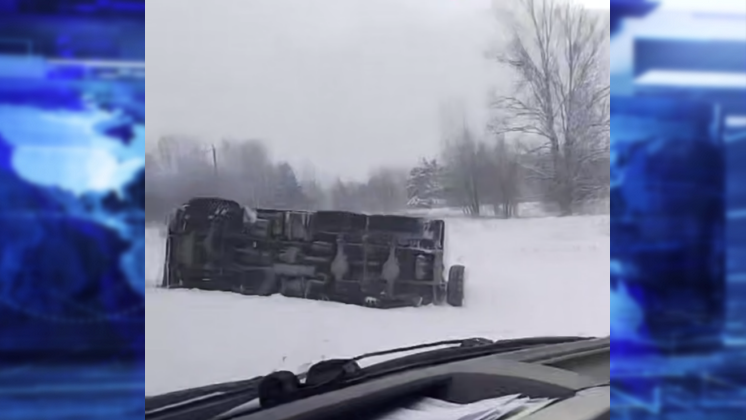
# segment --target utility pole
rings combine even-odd
[[[211,145],[212,155],[214,170],[215,177],[219,176],[218,175],[217,156],[215,145],[213,145],[215,144]]]

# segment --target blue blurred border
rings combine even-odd
[[[144,410],[144,346],[145,314],[143,293],[144,235],[144,115],[145,3],[141,0],[0,0],[0,419],[117,419],[142,418]]]
[[[743,185],[746,156],[746,127],[727,124],[728,116],[746,116],[746,86],[726,87],[715,78],[699,85],[680,83],[673,87],[671,72],[689,75],[705,72],[746,73],[746,32],[742,41],[695,41],[697,28],[689,28],[686,39],[635,39],[634,61],[629,75],[612,73],[612,91],[618,93],[612,101],[612,112],[616,111],[616,121],[612,120],[612,151],[623,170],[611,168],[613,179],[616,170],[619,185],[617,191],[626,190],[624,200],[612,191],[612,314],[612,419],[696,419],[744,419],[746,411],[746,190]],[[630,35],[623,18],[645,19],[655,9],[654,1],[611,0],[612,39]],[[690,232],[697,232],[701,252],[667,259],[649,250],[663,246],[650,238],[668,238],[670,243],[685,243]],[[654,206],[673,202],[682,179],[711,180],[690,191],[692,201],[650,217]],[[695,133],[691,140],[703,144],[709,142],[719,150],[719,155],[683,154],[681,138],[677,144],[664,141],[665,137],[687,137],[686,133]],[[628,86],[633,79],[648,74],[652,70],[662,70],[665,75],[660,86]],[[655,314],[654,319],[666,318],[671,313],[679,313],[677,321],[652,331],[644,315]],[[703,210],[702,202],[717,203],[712,194],[721,196],[723,204],[718,213]],[[628,281],[626,305],[620,302],[617,282]],[[696,293],[682,294],[691,282],[700,282]],[[721,13],[713,18],[741,19],[746,30],[746,16],[725,16]],[[632,242],[648,248],[645,252],[623,252],[634,248]],[[636,134],[652,132],[657,135],[630,141]],[[651,302],[650,295],[670,297],[668,301]],[[709,119],[708,131],[695,127],[705,119]],[[632,264],[614,264],[624,254]],[[631,214],[627,201],[637,201],[631,206],[643,213]],[[702,245],[702,231],[709,232],[707,246]],[[689,276],[693,279],[677,284],[666,280],[682,280]],[[650,189],[653,179],[663,188]],[[664,230],[660,226],[679,226],[676,230]],[[701,108],[687,115],[680,110]],[[707,261],[701,258],[704,253],[712,258]],[[681,327],[688,329],[685,335],[680,333]]]

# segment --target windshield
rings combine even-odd
[[[254,0],[250,1],[162,0],[147,2],[148,91],[146,224],[146,396],[248,378],[280,370],[303,372],[318,361],[431,342],[478,336],[494,340],[539,336],[609,336],[609,14],[578,1],[402,0]]]

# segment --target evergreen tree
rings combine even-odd
[[[305,197],[301,186],[292,167],[287,162],[281,162],[276,169],[276,180],[275,184],[273,205],[278,208],[283,209],[293,209],[305,207]]]
[[[416,208],[433,208],[442,198],[442,194],[443,190],[441,181],[442,175],[442,169],[435,158],[432,160],[422,159],[419,165],[415,167],[410,171],[407,183],[407,190],[408,206]]]

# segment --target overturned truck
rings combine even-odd
[[[464,299],[464,266],[451,266],[446,279],[443,257],[445,230],[444,221],[392,215],[372,215],[335,211],[308,211],[250,209],[230,200],[215,198],[195,198],[177,209],[168,221],[168,232],[162,287],[228,291],[249,295],[269,296],[275,294],[291,297],[338,302],[378,308],[387,308],[445,304],[462,307]]]

